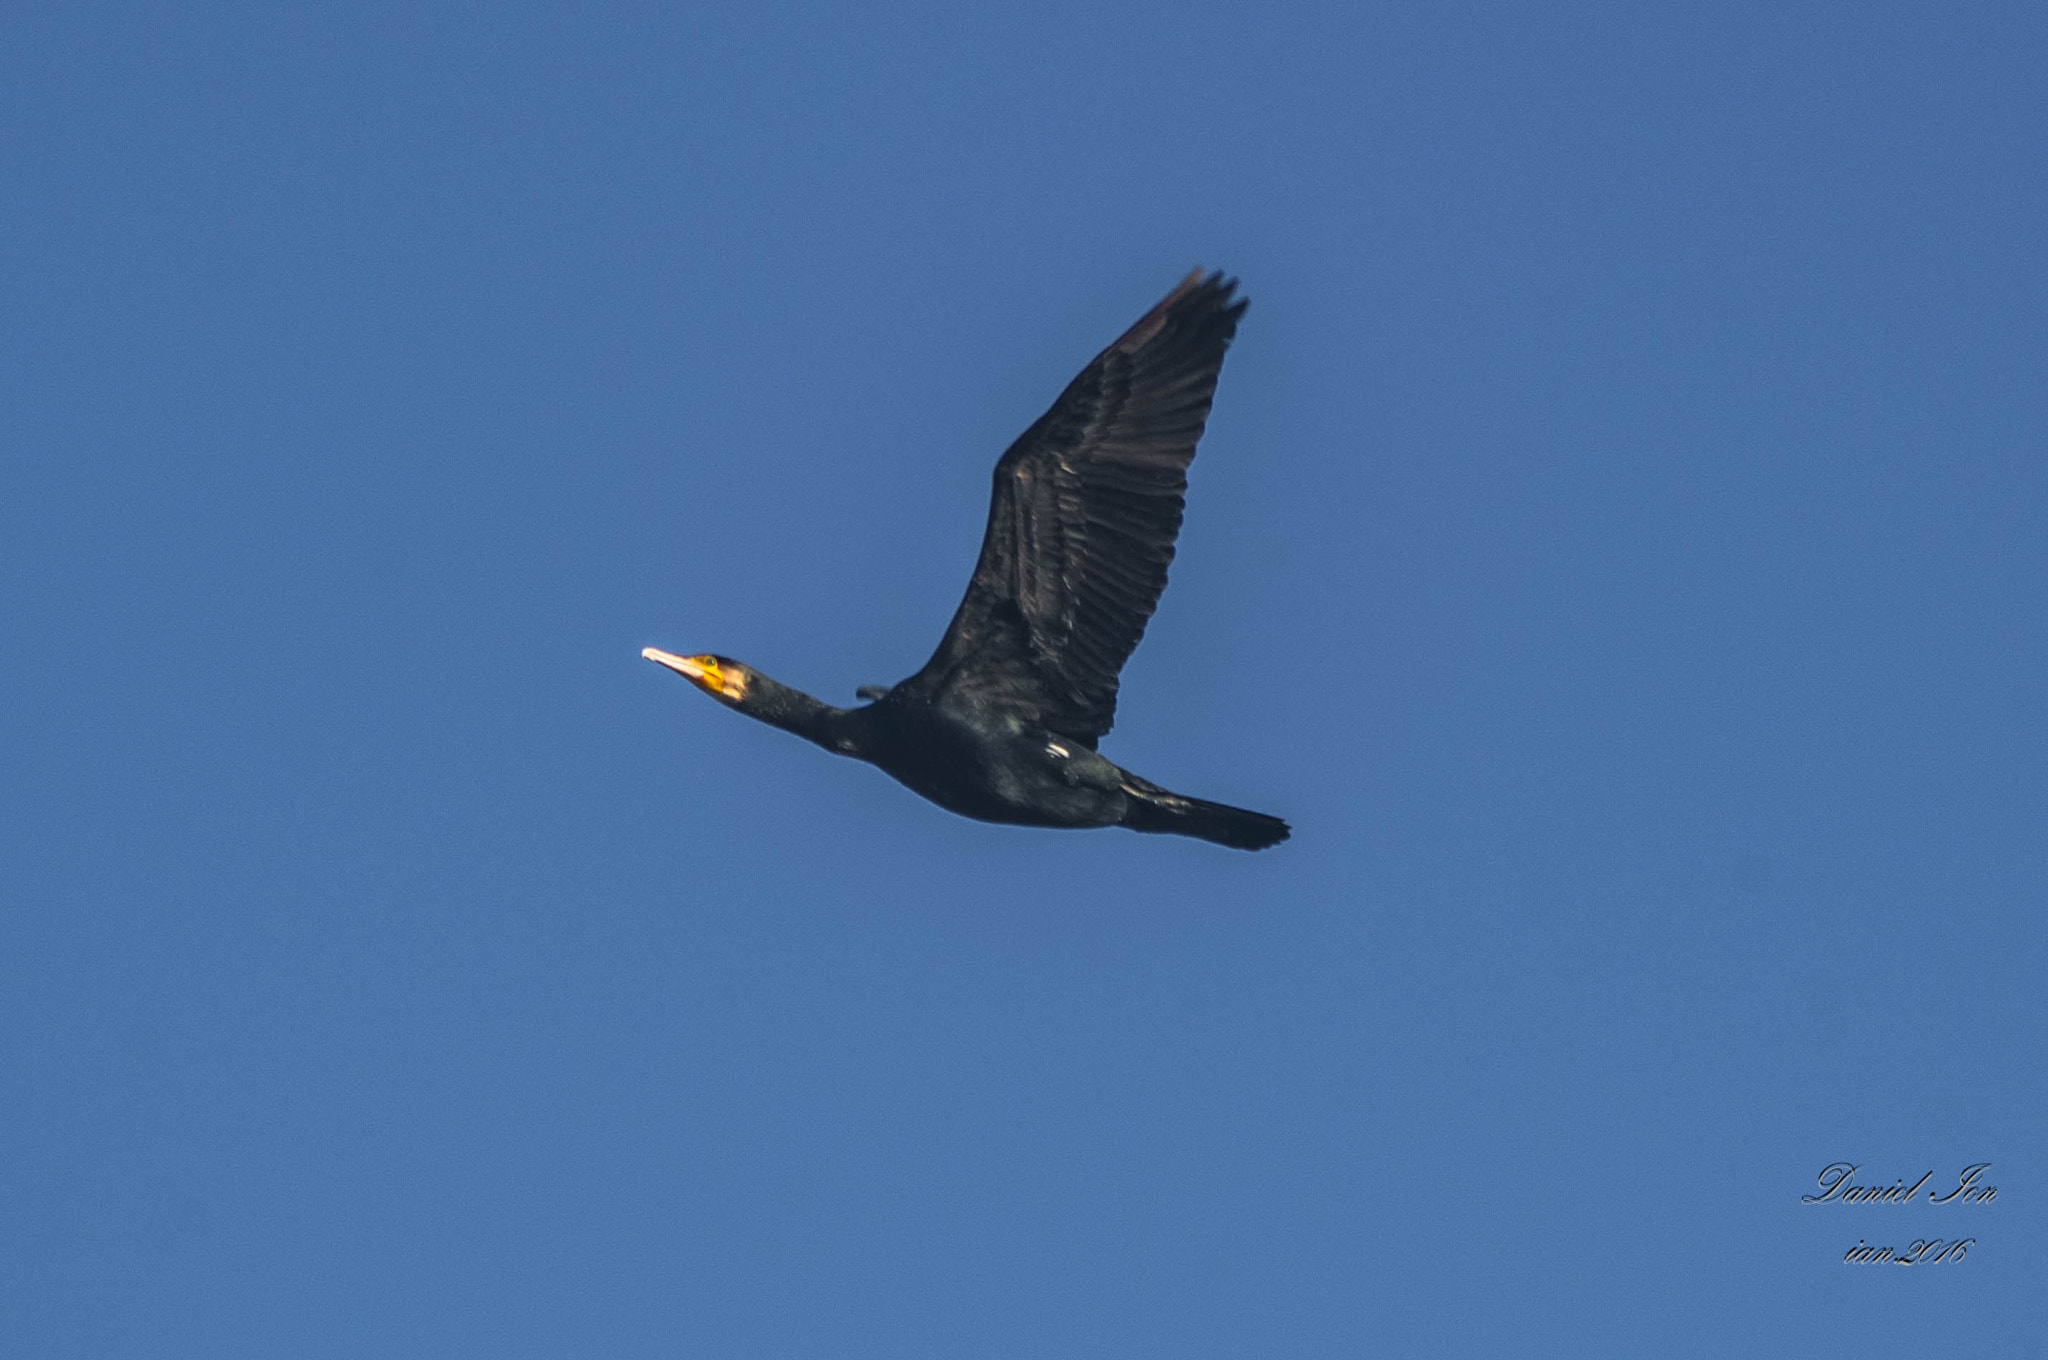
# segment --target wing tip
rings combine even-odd
[[[1219,269],[1206,271],[1198,264],[1163,298],[1121,336],[1110,349],[1130,353],[1144,347],[1173,321],[1183,319],[1220,320],[1231,332],[1248,307],[1248,298],[1235,295],[1240,282]]]

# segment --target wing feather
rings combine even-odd
[[[988,528],[967,594],[930,663],[910,682],[933,694],[950,687],[1028,711],[1047,727],[1091,744],[1112,727],[1120,669],[1135,648],[1165,586],[1183,513],[1187,470],[1204,429],[1226,349],[1246,306],[1222,274],[1195,271],[1075,378],[1049,410],[1016,441],[996,465]]]

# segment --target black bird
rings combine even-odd
[[[860,708],[837,709],[723,656],[642,652],[732,708],[844,755],[867,761],[940,806],[978,820],[1050,827],[1104,827],[1187,835],[1242,849],[1262,849],[1289,837],[1289,826],[1275,817],[1174,794],[1125,770],[1096,753],[1097,742],[1112,726],[1120,669],[1139,640],[1164,588],[1183,514],[1185,475],[1206,422],[1224,355],[1247,304],[1234,296],[1235,282],[1197,270],[1077,375],[1049,410],[1012,445],[996,466],[988,527],[966,595],[930,662],[893,688],[862,686]]]

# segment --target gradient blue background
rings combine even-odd
[[[2047,1330],[2048,462],[2048,11],[2037,5],[1439,6],[1372,6],[382,7],[21,6],[0,22],[0,1343],[6,1355],[931,1357],[2037,1355]],[[1087,359],[1197,262],[1238,273],[1252,301],[1201,453],[1171,590],[1127,673],[1109,754],[1168,786],[1288,815],[1296,840],[1258,857],[1179,840],[982,827],[711,704],[637,652],[719,650],[838,702],[920,666],[958,599],[980,537],[991,462]],[[1822,1165],[1846,1158],[1879,1183],[1991,1160],[1998,1201],[1973,1208],[1801,1207]],[[1975,1235],[1961,1265],[1848,1268],[1851,1245]]]

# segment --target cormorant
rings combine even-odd
[[[1196,270],[1079,374],[997,463],[988,527],[965,597],[930,662],[893,688],[861,687],[862,708],[837,709],[723,656],[642,652],[730,707],[846,756],[867,761],[940,806],[978,820],[1050,827],[1104,827],[1187,835],[1242,849],[1262,849],[1289,837],[1289,826],[1276,817],[1178,795],[1130,773],[1097,753],[1097,742],[1112,726],[1120,669],[1138,642],[1164,588],[1183,514],[1185,475],[1207,418],[1224,355],[1247,304],[1234,296],[1236,281]]]

